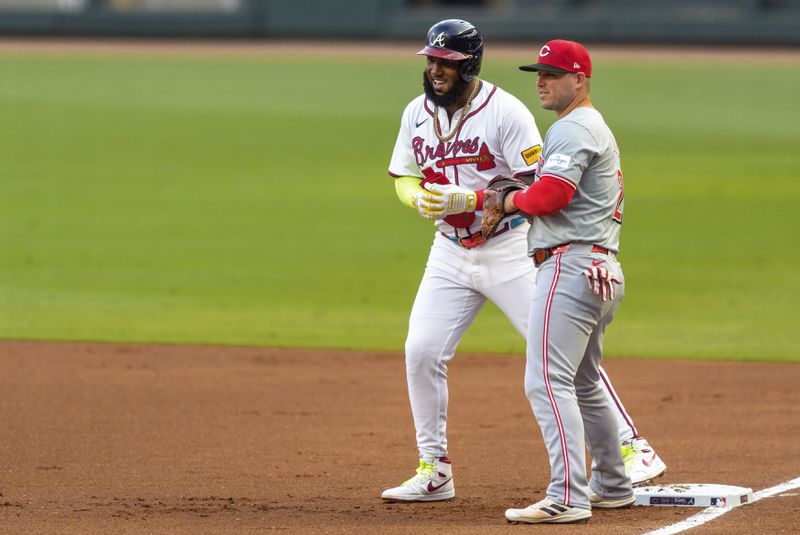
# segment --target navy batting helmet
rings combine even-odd
[[[462,79],[468,82],[474,80],[480,73],[483,50],[483,40],[477,29],[469,22],[457,19],[447,19],[434,24],[427,33],[427,45],[416,54],[430,56],[456,61],[461,61],[459,72]]]

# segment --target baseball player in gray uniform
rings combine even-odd
[[[537,63],[519,69],[538,72],[537,91],[543,108],[554,111],[559,117],[546,134],[536,182],[530,188],[507,195],[502,203],[505,213],[520,211],[534,215],[528,237],[529,251],[539,269],[529,317],[525,388],[548,450],[552,472],[546,498],[525,508],[507,510],[505,516],[510,522],[538,523],[588,522],[592,508],[625,508],[635,502],[631,482],[626,475],[615,426],[615,418],[604,388],[600,370],[604,331],[613,318],[624,293],[624,276],[617,258],[624,205],[624,191],[619,151],[614,137],[600,113],[592,106],[589,89],[592,66],[588,51],[579,43],[556,39],[541,47]],[[585,462],[586,442],[592,459],[591,476],[587,482]],[[487,198],[485,210],[493,204]]]
[[[409,502],[449,500],[455,493],[452,464],[448,456],[446,428],[448,401],[447,366],[465,332],[488,299],[492,300],[522,335],[526,334],[530,301],[533,297],[535,272],[526,252],[527,221],[519,215],[508,216],[491,236],[483,237],[480,231],[484,188],[495,175],[532,177],[540,162],[541,138],[533,117],[520,101],[497,86],[479,78],[484,42],[476,27],[464,20],[450,19],[435,24],[428,32],[426,46],[417,53],[427,58],[423,77],[424,93],[411,101],[404,112],[389,168],[399,199],[422,217],[435,221],[436,230],[426,268],[412,309],[406,343],[406,375],[420,461],[415,476],[381,493],[384,500]],[[610,423],[607,432],[619,437],[630,450],[631,477],[643,481],[657,475],[649,465],[649,473],[634,470],[638,459],[658,458],[647,445],[645,454],[633,447],[637,432],[608,381],[604,392],[617,406],[617,420]]]

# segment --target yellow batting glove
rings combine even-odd
[[[477,194],[473,191],[454,184],[443,184],[430,183],[425,185],[425,188],[432,193],[439,195],[442,199],[442,207],[444,211],[444,216],[469,212],[475,212],[477,204]]]
[[[423,218],[436,220],[444,218],[447,214],[445,212],[444,197],[436,193],[424,190],[419,190],[412,198],[412,205]]]

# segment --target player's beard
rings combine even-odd
[[[454,104],[463,96],[469,86],[469,82],[464,81],[459,75],[450,90],[440,96],[435,92],[432,84],[424,71],[423,74],[423,85],[426,96],[434,105],[445,108]]]

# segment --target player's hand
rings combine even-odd
[[[422,217],[435,220],[444,218],[447,214],[445,213],[443,196],[439,194],[425,190],[420,190],[413,196],[412,201],[413,206]]]
[[[477,204],[477,196],[476,192],[459,186],[454,184],[445,184],[429,183],[424,185],[427,190],[441,196],[443,200],[444,215],[451,215],[475,211]]]
[[[591,291],[596,295],[600,296],[603,301],[614,300],[615,296],[615,284],[620,284],[621,281],[615,277],[604,267],[591,267],[584,270],[583,274],[587,279]]]

